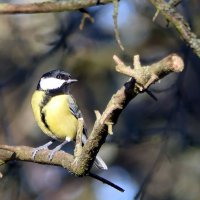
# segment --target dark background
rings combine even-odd
[[[172,53],[178,53],[184,59],[185,69],[181,74],[171,74],[154,85],[149,89],[159,98],[157,102],[145,93],[139,95],[129,104],[120,117],[118,123],[114,128],[114,133],[103,146],[100,153],[110,168],[104,172],[93,170],[98,174],[123,187],[126,191],[121,193],[89,177],[77,178],[70,174],[65,170],[58,167],[21,162],[12,162],[0,168],[3,175],[0,184],[0,199],[10,200],[8,199],[65,200],[75,200],[79,199],[88,200],[128,200],[133,199],[140,187],[144,182],[143,199],[152,200],[195,200],[200,199],[200,109],[200,60],[182,40],[171,24],[160,15],[153,24],[152,19],[155,13],[155,9],[148,1],[140,0],[119,2],[119,30],[125,49],[124,53],[120,50],[115,40],[112,17],[113,5],[111,4],[87,9],[95,19],[94,25],[87,21],[82,32],[79,28],[82,16],[79,11],[50,14],[16,15],[0,15],[0,144],[38,146],[48,141],[48,137],[41,133],[33,117],[30,103],[31,97],[42,74],[49,70],[56,69],[63,69],[79,80],[73,87],[72,91],[83,113],[88,129],[91,130],[95,119],[94,110],[103,111],[112,94],[126,82],[129,78],[118,73],[114,70],[115,65],[112,58],[115,53],[130,66],[132,62],[132,57],[135,53],[140,55],[142,64],[148,65]],[[200,36],[200,2],[196,0],[183,0],[178,9],[189,23],[193,31]],[[65,146],[65,151],[72,151],[73,144]]]

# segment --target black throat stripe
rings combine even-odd
[[[47,123],[46,119],[45,118],[45,113],[41,111],[41,119],[46,128],[50,131],[51,131],[48,124]]]
[[[46,104],[47,106],[47,103],[51,100],[52,96],[48,94],[45,94],[45,95],[42,102],[41,103],[40,109],[41,119],[46,128],[51,132],[52,132],[50,129],[45,117],[45,112],[41,110],[43,109]]]

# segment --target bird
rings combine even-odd
[[[63,146],[69,142],[74,141],[76,137],[78,125],[78,120],[83,117],[83,116],[74,98],[70,92],[70,88],[71,84],[76,82],[79,80],[71,78],[70,74],[64,71],[56,69],[48,72],[44,73],[38,82],[37,87],[32,96],[31,103],[34,116],[37,123],[40,128],[45,134],[51,138],[51,140],[45,144],[34,149],[32,153],[32,158],[34,161],[37,152],[41,150],[46,149],[56,141],[60,141],[61,143],[53,149],[49,151],[51,151],[48,156],[50,162],[52,160],[55,153],[60,150]],[[104,170],[108,169],[105,163],[98,154],[94,162],[97,167]],[[86,127],[84,124],[82,142],[84,146],[87,140],[87,132]]]

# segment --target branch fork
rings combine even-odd
[[[133,67],[127,66],[115,55],[114,54],[113,58],[117,65],[116,66],[116,71],[120,72],[118,73],[126,74],[124,75],[130,76],[135,79],[137,85],[140,92],[144,91],[145,90],[153,83],[158,80],[158,76],[149,70],[148,71],[148,66],[146,66],[142,67],[140,60],[140,59],[139,55],[134,55],[133,58]],[[146,81],[144,81],[144,79],[145,77]]]
[[[125,65],[123,61],[114,54],[113,58],[116,63],[116,71],[117,71],[132,78],[124,84],[111,98],[106,107],[104,111],[101,116],[100,111],[95,111],[96,116],[96,120],[90,135],[85,145],[82,147],[83,119],[79,119],[79,124],[74,155],[74,157],[68,153],[61,151],[57,152],[51,162],[48,159],[49,150],[42,150],[38,152],[33,162],[32,158],[32,154],[33,148],[29,147],[21,146],[16,146],[0,145],[0,164],[4,164],[12,160],[16,160],[32,162],[43,164],[53,165],[60,166],[68,170],[77,176],[82,176],[91,174],[90,171],[91,167],[96,156],[101,147],[104,143],[108,134],[113,134],[113,127],[116,123],[121,113],[126,107],[129,102],[136,96],[141,92],[141,86],[143,90],[148,87],[156,81],[173,72],[181,72],[184,67],[182,59],[176,54],[172,54],[157,62],[151,65],[145,67],[141,65],[138,55],[134,56],[134,68]]]

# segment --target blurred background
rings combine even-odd
[[[11,145],[24,145],[36,147],[46,142],[50,139],[40,131],[33,117],[30,101],[39,79],[43,73],[53,69],[63,69],[79,80],[73,87],[72,91],[83,113],[88,129],[91,130],[95,120],[94,109],[102,112],[111,97],[129,78],[117,73],[112,57],[114,53],[131,66],[133,54],[139,54],[143,65],[150,64],[172,53],[177,53],[183,57],[186,69],[180,74],[171,74],[154,85],[150,89],[159,100],[155,101],[145,93],[138,95],[123,112],[114,128],[114,135],[109,138],[102,148],[100,154],[109,166],[108,171],[97,171],[94,167],[93,172],[104,177],[125,189],[123,194],[110,187],[89,177],[77,178],[70,174],[62,168],[22,162],[11,162],[1,167],[0,170],[3,174],[0,184],[0,199],[4,200],[27,200],[31,199],[40,200],[81,200],[122,200],[144,199],[149,200],[200,200],[200,122],[200,60],[183,41],[171,25],[159,14],[154,24],[152,20],[156,9],[146,0],[128,0],[119,2],[119,12],[118,23],[122,42],[125,48],[124,53],[120,50],[115,40],[112,15],[114,10],[112,4],[95,7],[88,9],[95,21],[94,25],[87,19],[83,30],[79,29],[82,13],[78,11],[61,13],[22,15],[0,15],[0,143]],[[200,34],[200,14],[199,10],[200,2],[196,0],[183,0],[177,8],[184,16],[198,37]],[[73,152],[73,144],[68,144],[64,149],[69,152]],[[26,1],[12,1],[8,2],[26,2]]]

